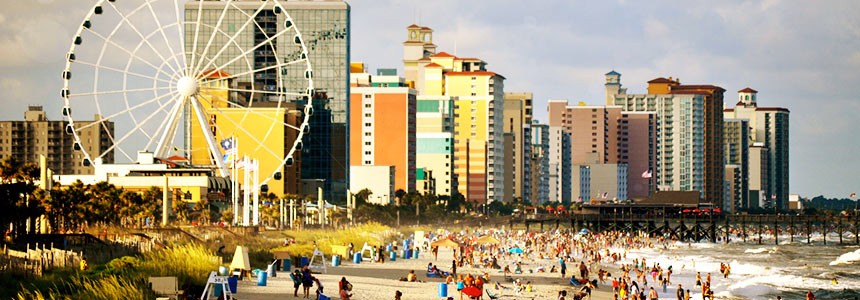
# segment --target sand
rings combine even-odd
[[[384,263],[374,263],[364,262],[357,264],[344,260],[342,266],[334,267],[330,265],[331,260],[328,256],[326,273],[315,274],[325,288],[325,294],[337,300],[338,282],[344,275],[353,285],[353,299],[394,299],[395,290],[400,290],[403,294],[402,299],[445,299],[438,296],[439,284],[444,282],[444,278],[428,278],[425,271],[428,263],[433,261],[432,253],[420,253],[419,259],[398,259],[392,262],[387,259]],[[512,275],[514,279],[520,278],[523,282],[532,281],[534,292],[522,292],[517,296],[512,288],[514,284],[505,280],[499,270],[467,267],[459,268],[457,273],[479,275],[488,272],[492,281],[501,280],[502,285],[507,286],[507,290],[492,290],[493,294],[501,294],[501,299],[557,299],[558,292],[563,289],[571,293],[579,289],[568,285],[568,279],[563,279],[559,273],[529,273],[527,270],[543,265],[547,270],[558,261],[546,259],[541,261],[527,261],[523,266],[524,274]],[[293,285],[288,273],[279,271],[276,277],[267,279],[267,286],[257,286],[257,279],[240,281],[236,299],[304,299],[301,286],[299,292],[299,297],[293,297]],[[436,266],[445,271],[450,271],[453,253],[452,249],[440,249]],[[593,292],[592,299],[612,299],[611,286],[603,285]],[[414,270],[421,282],[400,282],[399,278],[406,276],[409,270]],[[448,285],[448,295],[460,300],[459,294],[456,290],[456,284]],[[315,286],[310,289],[309,299],[315,299]],[[573,270],[572,264],[568,264],[568,277]],[[485,288],[493,289],[493,282],[485,284]],[[485,293],[483,299],[490,299]],[[322,272],[320,269],[313,272]]]

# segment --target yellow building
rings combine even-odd
[[[458,192],[475,205],[495,201],[506,201],[512,199],[503,199],[504,183],[503,104],[504,106],[503,76],[487,71],[485,62],[475,58],[461,58],[445,52],[435,53],[435,45],[429,48],[425,45],[433,40],[426,38],[422,39],[422,32],[426,34],[433,32],[428,28],[414,25],[407,28],[408,39],[404,44],[404,67],[407,73],[407,80],[414,78],[419,95],[425,97],[448,97],[453,100],[454,173]],[[413,68],[417,69],[416,74],[411,73]]]
[[[201,86],[199,93],[203,107],[209,117],[209,127],[205,130],[210,130],[217,141],[231,137],[235,139],[238,151],[232,159],[236,160],[246,157],[259,160],[259,177],[261,182],[277,172],[281,173],[280,179],[273,179],[268,182],[269,192],[282,196],[287,193],[298,194],[300,190],[299,155],[300,151],[295,151],[291,166],[284,167],[282,162],[298,134],[297,130],[289,128],[285,124],[297,127],[301,125],[302,113],[295,109],[295,104],[279,107],[266,107],[268,103],[260,101],[254,102],[252,108],[230,107],[228,101],[230,95],[227,89],[230,80],[217,80]],[[209,153],[207,144],[198,122],[191,121],[190,126],[190,160],[193,165],[215,165],[214,159],[222,159],[225,151],[219,147],[221,154],[214,158]],[[225,72],[217,72],[210,77],[218,78],[230,76]],[[240,171],[237,177],[237,182],[244,182],[244,172]],[[272,106],[278,103],[271,102]]]

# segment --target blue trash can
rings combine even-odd
[[[289,259],[283,259],[282,262],[282,270],[286,272],[289,272],[291,268],[291,260]]]
[[[336,255],[332,256],[332,266],[335,267],[339,266],[341,261],[341,259],[339,255]]]
[[[353,259],[353,263],[358,264],[360,264],[362,260],[362,256],[361,253],[354,253]]]
[[[215,284],[214,287],[213,291],[215,297],[220,297],[223,291],[222,290],[223,288],[221,284]]]
[[[416,248],[413,252],[413,257],[414,259],[418,259],[419,254],[419,250],[417,249]]]
[[[438,288],[438,297],[443,297],[443,298],[448,296],[448,285],[445,283],[439,283]]]
[[[397,256],[395,252],[391,251],[393,252],[390,252],[390,261],[396,261]]]
[[[300,261],[300,265],[301,267],[308,266],[309,262],[308,257],[301,257]]]
[[[236,294],[237,292],[238,282],[238,278],[234,276],[232,276],[228,278],[228,286],[231,292],[231,294]]]
[[[260,272],[259,271],[258,276],[257,286],[266,286],[267,282],[267,273],[265,272]]]

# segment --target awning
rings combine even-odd
[[[219,191],[224,190],[228,190],[230,187],[230,179],[221,177],[208,177],[208,189],[211,190],[215,190]]]

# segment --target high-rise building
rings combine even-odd
[[[571,167],[570,134],[560,126],[548,126],[548,145],[547,149],[548,163],[548,202],[566,203],[569,204],[571,195],[571,181],[570,173]]]
[[[407,86],[402,78],[395,75],[391,76],[372,75],[365,73],[351,74],[350,123],[353,133],[350,138],[350,148],[355,150],[350,153],[351,166],[394,166],[394,190],[415,191],[416,162],[416,91]]]
[[[548,104],[549,118],[549,125],[561,127],[570,134],[571,146],[571,164],[578,165],[592,163],[592,159],[596,154],[598,163],[618,163],[618,127],[621,117],[621,106],[586,106],[583,102],[576,106],[568,105],[567,100],[549,100]]]
[[[653,172],[656,168],[656,161],[657,131],[657,114],[653,112],[622,112],[618,126],[618,163],[627,165],[628,172],[627,181],[627,196],[632,199],[638,198],[640,199],[649,197],[651,193],[655,189]]]
[[[531,154],[530,158],[531,176],[530,203],[533,205],[543,204],[549,202],[549,175],[550,165],[549,161],[550,157],[550,130],[548,124],[540,124],[537,120],[533,120],[531,127],[532,132],[531,141]]]
[[[572,194],[579,201],[586,203],[593,201],[622,200],[628,199],[627,190],[627,186],[628,168],[626,164],[608,163],[595,163],[591,164],[574,165],[572,175],[573,179]]]
[[[292,23],[301,31],[304,43],[308,48],[307,56],[312,63],[315,94],[314,99],[294,99],[301,105],[311,101],[315,112],[311,121],[312,133],[305,136],[302,152],[301,175],[303,180],[322,181],[326,199],[344,199],[348,183],[349,147],[348,109],[347,104],[349,94],[350,6],[343,1],[315,0],[311,1],[284,1],[280,2],[292,19]],[[247,63],[253,62],[254,69],[260,69],[280,61],[293,61],[302,57],[302,50],[294,45],[294,37],[275,37],[270,50],[265,46],[253,51],[240,63],[228,63],[231,59],[241,55],[241,49],[251,49],[267,40],[267,36],[285,23],[285,15],[276,13],[274,9],[265,9],[255,14],[262,2],[249,0],[229,1],[202,1],[196,0],[185,3],[185,19],[197,21],[199,12],[200,23],[205,25],[198,28],[191,23],[185,27],[186,36],[222,37],[212,33],[216,25],[220,24],[220,31],[235,38],[214,38],[211,42],[207,39],[186,39],[185,50],[188,56],[203,56],[204,52],[212,62],[212,68],[238,75],[232,84],[241,89],[271,91],[276,89],[279,75],[283,86],[287,91],[304,92],[306,88],[305,71],[300,63],[286,66],[281,74],[275,74],[275,68],[249,73]],[[247,27],[242,26],[251,14],[259,26]],[[224,54],[216,57],[214,52],[205,49],[225,49]],[[266,93],[258,93],[259,101],[267,101]],[[236,9],[224,9],[228,5]]]
[[[506,156],[506,159],[511,163],[510,167],[506,165],[505,168],[509,168],[512,172],[506,172],[510,178],[506,178],[508,183],[512,184],[513,197],[520,199],[524,202],[529,202],[529,193],[531,172],[529,157],[530,153],[531,132],[530,128],[532,120],[532,108],[533,94],[526,92],[506,92],[504,95],[504,132],[513,134],[513,140],[510,145],[512,149],[508,150],[511,157]]]
[[[656,167],[652,173],[656,186],[656,190],[699,191],[705,203],[720,204],[724,195],[724,160],[721,143],[712,150],[720,152],[719,164],[719,172],[705,166],[716,163],[707,161],[706,151],[706,129],[709,128],[722,134],[722,126],[717,130],[711,125],[706,126],[706,122],[712,122],[718,118],[706,119],[706,112],[712,101],[722,101],[722,88],[708,85],[682,86],[676,79],[657,78],[648,82],[648,94],[628,94],[625,88],[621,87],[620,74],[614,71],[606,74],[606,97],[609,105],[621,106],[622,110],[628,112],[656,112],[656,145],[655,149]],[[714,172],[719,178],[718,190],[708,189],[706,182],[706,171]],[[722,142],[722,136],[716,139],[712,133],[707,137]],[[722,124],[722,115],[717,120]]]
[[[453,196],[457,191],[457,179],[454,169],[454,155],[453,114],[454,101],[451,97],[443,96],[418,96],[417,100],[416,127],[417,146],[416,151],[416,167],[431,171],[435,182],[433,194]]]
[[[750,209],[749,196],[749,169],[750,165],[749,156],[750,147],[749,126],[748,120],[742,119],[732,119],[726,118],[724,121],[724,143],[726,166],[726,180],[730,186],[728,198],[726,200],[725,210],[732,213]]]
[[[503,200],[505,191],[503,117],[504,119],[504,76],[486,70],[486,63],[477,58],[461,58],[445,52],[435,53],[435,46],[429,36],[433,32],[428,28],[415,25],[407,28],[408,36],[404,48],[404,61],[407,80],[412,81],[421,96],[430,97],[449,97],[453,102],[453,113],[454,175],[458,192],[474,205]],[[413,64],[418,73],[412,75]]]
[[[761,190],[754,189],[755,181],[752,174],[750,180],[750,201],[753,201],[755,191],[760,191],[766,199],[759,199],[760,201],[768,203],[775,199],[775,205],[780,209],[787,209],[789,193],[789,116],[790,112],[787,108],[775,107],[758,107],[757,102],[757,91],[750,88],[746,88],[738,91],[738,101],[735,107],[724,110],[724,118],[748,119],[750,130],[749,135],[754,147],[759,146],[764,149],[751,149],[751,157],[750,173],[767,174],[766,178],[761,178],[765,183]],[[758,165],[752,160],[752,154],[760,151],[766,151],[766,156],[761,159],[764,165],[763,170],[755,170]],[[771,205],[766,208],[773,208]]]
[[[39,155],[44,155],[47,159],[47,167],[56,174],[69,175],[94,174],[94,166],[83,166],[84,154],[75,150],[75,137],[67,132],[68,121],[49,121],[41,106],[30,106],[24,115],[24,121],[0,121],[0,160],[13,156],[21,162],[39,164]],[[84,128],[78,133],[81,139],[87,141],[81,145],[89,153],[105,153],[112,146],[110,136],[114,136],[114,122],[102,120],[100,115],[95,115],[93,121],[75,121],[75,125],[79,128]],[[109,164],[114,162],[114,155],[112,151],[101,158],[102,163]]]

